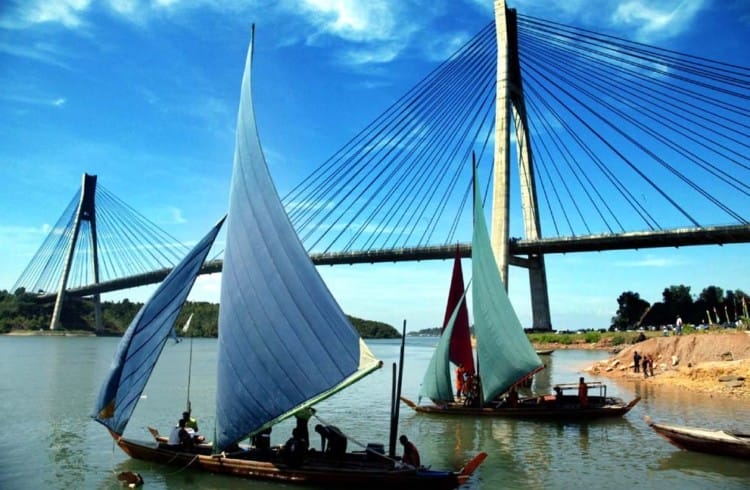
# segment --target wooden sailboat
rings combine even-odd
[[[457,300],[454,291],[457,282],[456,269],[460,270],[460,257],[456,256],[448,307],[453,312],[446,324],[422,382],[419,404],[402,397],[403,402],[420,413],[484,416],[526,417],[559,419],[576,418],[591,418],[624,415],[639,401],[639,397],[626,404],[621,399],[607,396],[606,387],[600,383],[590,383],[587,389],[600,391],[588,396],[588,403],[582,406],[577,395],[566,395],[564,391],[579,385],[559,385],[559,394],[542,396],[519,400],[500,396],[512,391],[545,367],[527,337],[505,291],[492,251],[476,175],[474,175],[474,230],[472,240],[472,303],[474,315],[479,386],[480,390],[469,397],[455,397],[450,376],[450,361],[455,362],[454,351],[461,351],[455,342],[466,342],[459,333],[463,328],[458,320],[465,306],[465,291]],[[421,405],[421,398],[432,400],[432,404]],[[471,349],[470,343],[462,349]],[[459,286],[463,289],[462,277]]]
[[[648,415],[645,419],[647,423],[654,431],[676,447],[682,449],[712,454],[737,457],[750,462],[750,434],[746,434],[719,430],[713,430],[701,428],[660,424],[653,422]]]
[[[121,342],[111,373],[103,384],[95,406],[94,418],[108,428],[119,447],[133,458],[249,478],[333,487],[455,488],[465,481],[487,455],[482,452],[458,471],[441,471],[413,467],[374,451],[350,452],[335,460],[320,453],[306,453],[304,460],[291,461],[278,449],[259,452],[238,443],[327,398],[379,368],[383,364],[373,356],[330,293],[297,236],[280,201],[267,168],[256,130],[251,93],[252,42],[248,52],[241,91],[222,280],[219,325],[215,441],[188,450],[166,444],[154,429],[155,441],[145,442],[128,439],[122,435],[178,313],[219,228],[215,228],[169,276],[131,324]]]

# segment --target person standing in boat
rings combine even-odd
[[[456,398],[460,398],[464,395],[465,391],[466,371],[462,363],[459,363],[456,369]]]
[[[578,398],[580,406],[584,408],[588,407],[589,402],[588,397],[588,387],[584,380],[584,376],[579,378],[578,394]]]
[[[410,465],[418,469],[421,465],[421,462],[419,453],[416,447],[412,442],[408,440],[407,436],[401,435],[399,439],[404,448],[402,459],[403,463]]]
[[[347,441],[346,437],[336,426],[330,425],[324,426],[318,423],[315,427],[316,432],[321,435],[321,451],[328,454],[336,458],[342,458],[346,451]]]
[[[309,435],[308,424],[311,417],[315,415],[315,411],[312,407],[308,407],[300,410],[295,413],[296,424],[296,428],[298,431],[298,438],[302,441],[304,441],[305,449],[306,451],[309,447],[309,442],[310,440]]]

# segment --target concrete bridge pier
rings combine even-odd
[[[529,270],[533,322],[531,327],[537,330],[552,330],[544,257],[540,254],[531,254],[525,259],[513,258],[509,252],[510,140],[511,112],[515,131],[525,238],[529,240],[540,240],[541,233],[531,145],[518,52],[516,11],[512,9],[507,9],[504,0],[494,0],[497,47],[496,122],[495,129],[494,179],[492,243],[501,277],[507,291],[508,287],[508,264],[521,265]]]

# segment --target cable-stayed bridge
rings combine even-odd
[[[656,247],[749,242],[750,238],[750,139],[750,68],[697,57],[519,14],[497,1],[496,18],[287,193],[283,203],[315,263],[328,264],[451,258],[457,243],[466,257],[470,254],[471,218],[469,203],[472,153],[476,159],[487,207],[492,209],[493,246],[505,283],[509,264],[529,268],[535,328],[550,328],[544,261],[545,254]],[[175,241],[128,214],[126,205],[99,188],[88,196],[75,198],[16,285],[52,297],[60,293],[87,295],[159,281],[184,252]],[[204,270],[219,271],[220,262],[211,262]]]

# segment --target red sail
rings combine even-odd
[[[475,373],[469,326],[468,312],[466,304],[466,299],[459,305],[459,309],[453,329],[450,347],[450,361],[457,365],[462,363],[466,372],[470,374]],[[444,321],[442,329],[444,330],[452,314],[464,293],[464,285],[460,254],[457,246],[456,251],[451,283],[445,315]]]

